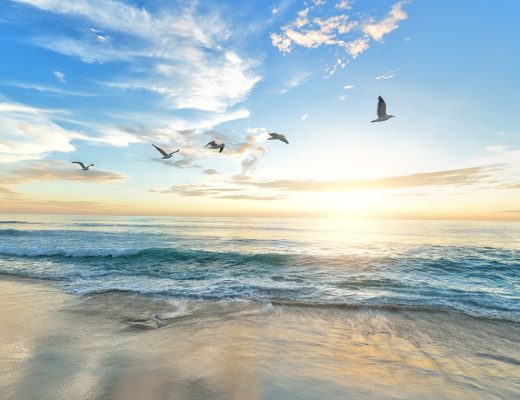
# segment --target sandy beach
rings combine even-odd
[[[3,399],[352,399],[465,399],[516,398],[520,392],[520,327],[513,323],[476,319],[456,313],[351,309],[278,305],[270,306],[241,302],[220,303],[208,301],[181,303],[116,292],[85,296],[72,296],[42,281],[2,276],[0,283],[0,388]]]

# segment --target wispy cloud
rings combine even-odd
[[[283,94],[307,82],[311,75],[310,73],[305,71],[300,71],[302,72],[298,72],[286,83],[284,88],[280,90],[280,93]]]
[[[260,158],[266,154],[269,149],[265,143],[267,136],[267,130],[264,128],[249,128],[247,131],[248,134],[245,141],[235,146],[231,152],[231,157],[237,156],[242,158],[242,175],[246,174],[255,168]]]
[[[325,181],[293,180],[283,180],[261,181],[243,180],[243,184],[258,187],[285,191],[304,192],[352,191],[373,190],[383,190],[409,188],[431,186],[455,186],[457,187],[478,184],[485,184],[488,179],[501,167],[494,165],[492,166],[475,167],[451,170],[422,173],[391,177],[371,179],[357,179],[347,180]]]
[[[0,162],[8,162],[32,159],[41,159],[51,151],[72,152],[76,148],[70,143],[77,136],[77,132],[66,129],[60,126],[53,121],[52,114],[56,111],[50,110],[45,110],[31,107],[17,103],[0,103]]]
[[[81,0],[73,2],[66,0],[13,0],[59,15],[66,15],[97,27],[86,29],[88,35],[80,38],[60,35],[34,38],[34,43],[45,48],[75,57],[89,63],[115,61],[124,62],[144,68],[146,72],[124,77],[114,82],[107,82],[111,87],[123,90],[147,90],[163,97],[165,107],[194,109],[220,112],[244,99],[260,78],[253,70],[256,64],[253,60],[241,57],[238,53],[224,45],[229,33],[227,26],[215,13],[207,14],[198,13],[196,4],[180,6],[173,12],[164,11],[160,14],[154,14],[145,8],[132,6],[119,1]]]
[[[313,6],[308,6],[299,11],[295,20],[281,27],[281,33],[271,33],[272,44],[282,53],[289,53],[295,45],[307,48],[316,48],[324,45],[337,46],[344,49],[353,58],[357,57],[369,48],[371,40],[378,42],[382,42],[385,36],[399,27],[399,23],[408,18],[402,6],[408,1],[401,1],[393,5],[388,14],[379,20],[369,16],[363,16],[355,21],[346,13],[325,18],[311,17],[312,11],[326,2],[313,2]],[[345,10],[350,9],[350,1],[341,1],[335,5],[336,9]]]
[[[6,198],[16,198],[20,197],[20,193],[19,193],[8,187],[6,187],[0,186],[0,195],[1,195]]]
[[[304,121],[308,118],[309,114],[308,113],[304,113],[301,117],[301,120]]]
[[[160,164],[164,166],[178,168],[182,169],[187,168],[202,168],[202,166],[194,163],[198,158],[192,153],[186,153],[183,148],[183,154],[177,153],[174,159],[166,161],[158,158],[153,158],[152,161]]]
[[[387,72],[375,78],[377,80],[386,80],[394,78],[397,75],[398,69],[396,69]]]
[[[173,193],[181,196],[192,197],[213,197],[221,195],[228,192],[237,192],[241,190],[237,188],[233,188],[211,187],[206,185],[200,184],[186,184],[182,185],[173,186],[167,189],[151,189],[150,191],[153,193],[164,193],[162,194]]]
[[[51,86],[32,83],[24,82],[5,81],[0,83],[1,86],[14,87],[22,89],[38,91],[39,92],[47,92],[53,94],[67,96],[72,96],[91,97],[95,94],[78,91],[64,89]]]
[[[287,197],[284,195],[267,195],[250,193],[242,188],[236,187],[212,187],[205,185],[188,184],[184,185],[173,186],[167,189],[152,189],[151,192],[155,193],[170,194],[174,194],[185,197],[209,197],[215,199],[240,200],[251,200],[264,201],[281,200]]]
[[[229,195],[219,196],[218,198],[222,199],[237,200],[246,200],[267,201],[282,200],[286,198],[286,196],[276,195],[271,196],[267,195],[254,195],[242,194],[239,194],[235,195]]]
[[[108,212],[112,213],[116,210],[120,212],[123,209],[130,209],[132,206],[128,204],[108,204],[93,200],[65,200],[43,199],[35,199],[22,196],[0,199],[0,206],[5,210],[20,212],[25,212],[29,211],[33,212],[36,210],[47,213],[50,212],[64,212],[77,214],[80,213],[98,213]]]
[[[80,181],[102,183],[117,183],[126,180],[128,177],[120,173],[106,171],[92,168],[87,172],[80,170],[77,165],[63,161],[35,161],[23,166],[24,167],[8,170],[0,173],[0,184],[6,185],[19,184],[35,181],[56,181],[60,180],[67,181]]]

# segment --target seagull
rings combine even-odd
[[[218,143],[214,140],[210,142],[204,147],[206,147],[210,146],[211,149],[219,149],[219,153],[222,153],[223,149],[224,151],[225,143]]]
[[[271,137],[266,140],[279,140],[286,143],[286,144],[290,144],[285,136],[286,135],[280,134],[273,132],[274,133],[269,133],[270,136]]]
[[[162,149],[153,144],[151,145],[156,148],[163,156],[162,159],[168,159],[172,157],[175,153],[179,152],[179,149],[170,153],[168,153]]]
[[[75,161],[71,163],[74,163],[79,164],[81,167],[83,171],[88,171],[91,166],[94,166],[94,164],[90,164],[87,166],[85,166],[82,162]]]
[[[378,118],[370,122],[382,122],[396,116],[386,114],[386,104],[382,97],[380,95],[378,98],[378,103],[377,112]]]

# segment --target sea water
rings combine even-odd
[[[124,291],[172,300],[254,301],[263,304],[290,304],[333,307],[403,310],[442,310],[460,312],[479,318],[493,318],[520,322],[520,223],[442,221],[346,220],[239,218],[58,216],[2,215],[0,219],[0,273],[49,280],[70,293],[85,294]]]

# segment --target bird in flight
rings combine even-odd
[[[378,98],[378,101],[377,112],[378,118],[370,122],[382,122],[396,116],[386,114],[386,104],[384,100],[380,95]]]
[[[222,153],[223,149],[224,151],[225,143],[218,143],[214,140],[210,142],[204,147],[208,147],[208,146],[212,149],[219,149],[219,153]]]
[[[268,140],[279,140],[286,143],[286,144],[290,144],[285,136],[286,135],[280,134],[273,132],[274,133],[269,133],[270,137],[269,136]]]
[[[75,161],[71,163],[74,163],[79,164],[81,167],[83,171],[88,171],[91,166],[94,166],[94,164],[90,164],[86,166],[81,162]]]
[[[153,144],[151,145],[158,150],[162,155],[163,156],[162,159],[168,159],[172,157],[175,153],[179,152],[179,149],[176,150],[170,153],[168,153],[162,149],[157,146]]]

